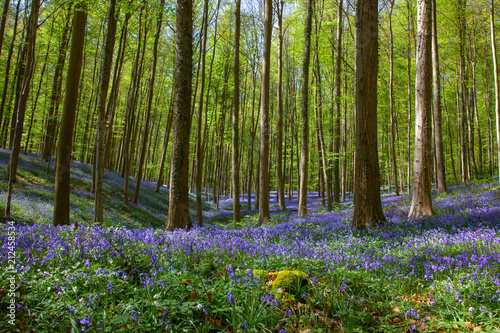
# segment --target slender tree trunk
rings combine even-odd
[[[231,190],[233,201],[233,219],[236,223],[240,221],[240,183],[239,174],[240,170],[239,159],[239,139],[238,135],[240,104],[240,82],[239,78],[240,74],[240,62],[239,58],[240,46],[240,8],[241,0],[235,0],[236,4],[235,15],[235,33],[234,56],[234,80],[232,126],[232,192]]]
[[[80,78],[82,63],[87,16],[86,11],[83,4],[77,3],[74,10],[74,19],[71,42],[70,56],[66,81],[65,96],[62,113],[57,149],[55,184],[54,209],[54,226],[61,225],[68,225],[70,221],[69,202],[70,204],[70,174],[73,148],[72,145],[73,132]]]
[[[176,45],[174,94],[173,119],[172,157],[171,166],[171,185],[169,193],[169,208],[166,226],[167,230],[173,230],[177,228],[190,229],[192,225],[189,213],[188,176],[189,148],[189,143],[191,123],[191,117],[190,113],[191,107],[193,52],[192,48],[193,22],[193,5],[192,0],[177,0],[176,19]]]
[[[499,181],[500,183],[500,120],[500,98],[499,75],[496,44],[495,32],[494,21],[494,0],[491,0],[490,15],[491,36],[492,50],[492,54],[494,69],[495,95],[495,115],[497,143],[498,173]]]
[[[393,42],[392,15],[394,4],[394,0],[390,2],[389,25],[389,64],[390,68],[389,85],[390,112],[391,132],[391,147],[392,165],[394,182],[395,188],[395,192],[396,196],[399,196],[398,171],[396,155],[395,139],[396,133],[396,119],[394,111],[394,103],[393,80],[393,47],[394,49]]]
[[[320,159],[320,179],[323,178],[324,187],[326,191],[326,200],[328,212],[333,209],[333,205],[332,192],[330,187],[329,166],[327,162],[323,126],[322,97],[322,82],[319,59],[319,45],[318,41],[319,37],[318,35],[320,28],[318,30],[318,20],[316,20],[315,29],[316,40],[315,41],[315,66],[316,88],[316,105],[315,105],[317,124],[317,137]],[[321,191],[322,197],[324,196],[322,189]]]
[[[434,121],[434,130],[436,161],[437,173],[438,193],[441,194],[447,192],[444,154],[441,118],[441,92],[438,49],[437,37],[436,0],[432,0],[432,55],[433,77],[433,83]]]
[[[416,80],[415,87],[416,101],[415,108],[416,112],[415,133],[415,150],[413,192],[412,203],[408,217],[418,217],[424,215],[433,216],[431,190],[431,179],[432,175],[431,164],[432,160],[431,137],[432,132],[431,117],[431,101],[432,95],[431,91],[432,49],[431,41],[432,23],[432,0],[418,0],[418,19],[416,65]]]
[[[260,133],[259,156],[259,218],[258,225],[267,224],[270,218],[269,209],[269,188],[270,184],[269,165],[269,110],[270,70],[271,41],[272,31],[272,0],[264,0],[264,40],[263,53],[262,68],[260,118]]]
[[[455,182],[457,182],[457,176],[455,168],[454,154],[453,143],[453,134],[451,128],[446,102],[445,98],[445,94],[443,92],[443,104],[446,116],[446,119],[450,142],[450,154],[452,169],[454,177]]]
[[[460,94],[461,102],[461,137],[462,165],[462,178],[464,185],[468,182],[470,170],[469,167],[469,160],[468,149],[469,145],[468,141],[467,130],[468,123],[467,116],[467,89],[465,65],[465,40],[466,20],[464,16],[465,10],[465,0],[459,0],[457,6],[458,15],[459,35],[460,63],[460,80],[461,90]]]
[[[200,94],[197,112],[198,117],[197,121],[196,156],[195,164],[196,170],[195,174],[196,178],[196,198],[197,204],[196,209],[196,215],[198,226],[203,226],[202,202],[201,183],[202,179],[203,161],[202,132],[202,120],[204,99],[205,81],[206,55],[206,48],[208,25],[208,10],[209,4],[208,0],[204,0],[203,26],[201,47],[201,63]]]
[[[159,15],[157,23],[153,49],[153,61],[151,73],[151,77],[149,82],[148,95],[147,105],[145,113],[145,117],[143,125],[143,130],[142,143],[140,148],[140,152],[138,170],[136,180],[135,192],[134,199],[134,203],[137,204],[139,197],[140,185],[142,180],[143,172],[144,161],[148,151],[147,146],[149,135],[149,125],[151,112],[154,93],[154,87],[156,75],[157,62],[158,54],[158,48],[159,40],[161,33],[162,24],[163,16],[163,10],[165,2],[164,0],[161,0],[160,3]]]
[[[284,178],[283,171],[283,95],[283,44],[283,27],[282,25],[284,2],[283,0],[279,0],[277,3],[277,11],[279,35],[278,38],[279,47],[278,62],[278,90],[277,94],[278,112],[278,123],[277,136],[278,134],[277,143],[277,180],[278,202],[278,208],[280,211],[286,209],[285,200]]]
[[[299,200],[299,207],[298,216],[305,216],[307,212],[308,172],[309,156],[309,122],[308,118],[309,96],[309,71],[311,42],[311,38],[313,7],[313,0],[307,0],[307,10],[304,34],[305,38],[304,45],[304,52],[302,68],[302,88],[301,117],[302,121],[301,136],[300,163],[300,177]]]
[[[105,125],[106,117],[105,110],[111,72],[112,61],[114,49],[116,31],[115,0],[109,0],[108,4],[107,33],[103,56],[103,60],[101,70],[101,74],[99,90],[99,96],[97,112],[98,114],[98,124],[96,136],[96,141],[95,145],[97,150],[95,154],[96,183],[95,190],[95,212],[94,223],[103,223],[103,189],[104,169],[105,165],[104,156]]]
[[[1,53],[5,29],[6,21],[8,14],[10,0],[5,0],[4,5],[1,21],[0,26],[0,55]]]
[[[15,133],[12,146],[12,150],[10,155],[8,171],[8,190],[5,214],[8,217],[11,213],[11,201],[13,189],[13,184],[15,180],[21,147],[22,138],[26,108],[28,100],[34,68],[35,56],[36,34],[37,33],[39,9],[40,4],[39,0],[33,0],[31,3],[31,10],[28,23],[25,42],[23,46],[23,54],[26,54],[21,58],[25,59],[25,71],[24,69],[21,89],[21,93],[19,103],[15,112],[17,113],[15,129]]]
[[[7,103],[7,96],[9,84],[11,62],[14,51],[15,42],[17,33],[17,29],[19,16],[19,10],[21,2],[22,1],[18,1],[15,18],[13,26],[13,33],[6,64],[5,75],[2,97],[0,105],[0,122],[2,121],[4,114],[5,106]],[[2,132],[3,134],[3,128],[7,126],[2,126]],[[6,120],[8,117],[6,114],[5,116]]]
[[[49,41],[44,59],[44,62],[40,74],[40,78],[34,102],[33,103],[31,115],[30,119],[30,123],[27,136],[26,143],[24,147],[24,153],[26,154],[28,150],[28,147],[30,143],[32,128],[34,121],[35,115],[42,86],[44,80],[44,76],[47,66],[48,59],[50,52],[51,48],[51,44],[53,32],[53,28],[54,24],[52,23],[49,37]]]
[[[485,91],[485,103],[487,116],[487,120],[488,128],[487,126],[488,134],[488,176],[491,177],[493,176],[493,164],[494,166],[493,157],[493,131],[492,127],[493,121],[491,115],[491,110],[492,104],[491,97],[490,76],[489,60],[487,56],[484,57],[485,63],[484,69]],[[485,47],[484,54],[487,54],[488,50],[488,43],[485,43]]]
[[[115,62],[115,66],[113,76],[113,82],[107,107],[106,113],[108,120],[108,125],[106,129],[106,139],[104,147],[104,166],[107,167],[110,153],[112,144],[113,128],[115,116],[116,107],[120,84],[122,68],[123,66],[125,49],[127,41],[127,37],[128,23],[131,16],[131,13],[126,13],[125,18],[120,36],[119,46]]]
[[[133,121],[138,95],[139,87],[139,78],[141,75],[140,65],[141,61],[141,54],[145,54],[141,50],[142,43],[142,38],[146,39],[146,32],[143,36],[143,28],[145,31],[142,20],[142,16],[144,8],[142,5],[139,17],[138,38],[136,53],[128,95],[125,116],[125,137],[122,150],[123,164],[124,186],[123,188],[124,192],[124,203],[128,205],[129,201],[128,193],[129,189],[130,154],[129,152],[132,133]]]
[[[340,205],[340,191],[341,187],[340,180],[340,160],[341,130],[340,126],[341,118],[341,75],[342,69],[341,65],[342,55],[342,41],[343,19],[343,1],[339,0],[337,11],[337,53],[335,69],[335,109],[334,122],[333,137],[334,135],[333,144],[333,151],[334,155],[333,166],[333,201],[336,205]]]
[[[167,122],[166,131],[165,131],[163,148],[162,157],[161,159],[159,171],[158,178],[155,190],[155,193],[159,193],[160,189],[160,188],[163,184],[164,165],[165,165],[167,151],[169,140],[172,125],[173,113],[172,114],[173,108],[173,96],[172,96],[170,101]]]
[[[355,153],[354,209],[352,223],[355,228],[359,229],[368,228],[384,224],[386,220],[381,206],[378,155],[377,130],[377,83],[378,61],[378,0],[358,0],[356,7],[356,86],[355,92],[356,113],[355,117],[356,121],[355,130],[356,134]]]
[[[413,20],[412,11],[410,7],[410,0],[406,0],[408,16],[407,47],[407,89],[408,116],[407,123],[408,121],[407,132],[407,187],[408,193],[410,193],[411,183],[411,166],[412,162],[411,155],[411,134],[412,112],[412,95],[411,72],[412,57],[411,38],[411,32],[413,29]]]
[[[11,120],[9,140],[9,148],[12,149],[12,147],[15,135],[15,131],[17,120],[18,110],[21,97],[22,93],[24,76],[26,64],[27,49],[23,45],[20,49],[18,57],[18,63],[15,88],[13,94],[15,94],[14,101],[14,109],[11,116]]]
[[[52,91],[48,113],[42,156],[42,160],[47,161],[49,160],[52,154],[55,139],[56,135],[58,112],[61,98],[64,66],[66,61],[67,47],[68,47],[71,18],[72,3],[68,6],[65,25],[63,29],[59,46],[59,51],[57,61],[55,66],[54,75],[52,86]]]

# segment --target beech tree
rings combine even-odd
[[[445,165],[443,143],[441,117],[441,88],[439,62],[437,35],[436,0],[432,0],[432,56],[433,78],[433,90],[434,124],[434,129],[436,164],[436,171],[437,175],[436,180],[439,194],[447,192],[446,182]]]
[[[232,125],[232,187],[233,209],[233,219],[236,223],[240,221],[240,180],[239,174],[240,170],[239,161],[239,123],[240,101],[240,62],[239,58],[240,48],[240,28],[241,24],[240,15],[241,0],[236,0],[235,17],[235,31],[234,54],[234,79],[233,102]]]
[[[83,3],[77,3],[74,8],[74,15],[68,71],[66,79],[65,97],[62,111],[58,142],[57,148],[55,182],[54,211],[54,226],[61,225],[68,225],[70,221],[69,207],[70,191],[70,174],[73,150],[72,142],[78,94],[82,63],[87,16],[86,9]]]
[[[496,41],[495,37],[494,16],[494,0],[491,1],[490,14],[491,37],[492,53],[494,72],[494,78],[495,102],[495,113],[496,133],[497,149],[498,171],[498,176],[500,181],[500,117],[500,92],[499,73],[497,55]]]
[[[115,0],[109,0],[108,7],[108,27],[104,51],[101,73],[99,92],[98,111],[98,124],[96,136],[96,156],[95,160],[96,168],[95,183],[96,181],[95,192],[95,213],[94,222],[103,223],[103,196],[104,160],[105,120],[105,109],[111,72],[112,59],[114,50],[115,38],[116,33]]]
[[[309,161],[309,117],[308,113],[309,81],[309,70],[311,46],[312,15],[313,7],[313,0],[307,0],[307,10],[304,34],[304,50],[302,70],[302,85],[301,118],[302,123],[301,134],[300,163],[300,176],[299,199],[299,216],[303,216],[307,214],[308,175]]]
[[[35,50],[40,2],[39,0],[35,0],[31,2],[31,10],[28,23],[26,35],[26,40],[23,46],[21,61],[25,63],[20,66],[24,66],[21,88],[22,88],[19,101],[15,111],[16,115],[16,119],[14,131],[14,138],[12,146],[12,150],[10,155],[8,173],[8,191],[5,212],[6,216],[10,215],[11,200],[13,189],[13,184],[16,180],[17,168],[19,160],[19,156],[21,149],[21,143],[24,125],[25,115],[31,84],[31,81],[33,74],[35,58]]]
[[[355,228],[360,229],[383,225],[386,219],[381,208],[377,135],[377,84],[378,62],[378,0],[358,0],[356,7],[356,38],[355,107],[356,133],[354,171],[354,208],[352,224]]]
[[[156,72],[158,56],[158,45],[161,32],[163,17],[163,13],[165,1],[161,0],[160,4],[155,36],[154,38],[153,55],[153,61],[149,83],[147,104],[145,113],[145,117],[143,125],[143,135],[140,150],[140,154],[138,163],[138,167],[134,197],[134,203],[137,204],[139,199],[139,194],[141,182],[142,181],[144,164],[147,153],[147,146],[149,135],[149,124],[150,122],[152,105],[154,93],[154,88],[156,76]]]
[[[269,188],[270,184],[269,165],[269,106],[270,102],[269,95],[271,42],[272,30],[272,0],[264,0],[264,41],[262,67],[260,113],[260,133],[259,156],[259,217],[258,225],[267,224],[270,217],[269,210]]]
[[[286,209],[284,188],[283,161],[282,153],[283,149],[283,80],[283,16],[284,0],[276,0],[279,35],[278,36],[278,78],[277,97],[278,119],[277,159],[277,182],[278,200],[279,210],[283,210]]]
[[[166,226],[167,230],[173,230],[177,228],[188,229],[192,227],[189,211],[189,197],[188,193],[189,187],[188,169],[189,161],[189,143],[191,124],[191,98],[192,86],[191,88],[193,62],[192,58],[193,54],[192,42],[193,28],[193,5],[192,0],[177,0],[176,13],[176,45],[175,68],[173,116],[173,127],[171,169],[171,185],[169,191],[169,208]]]
[[[424,215],[433,215],[431,191],[431,181],[432,173],[431,169],[432,153],[431,147],[432,141],[432,127],[431,110],[432,88],[431,82],[432,72],[431,44],[432,40],[432,0],[418,0],[417,5],[417,38],[416,61],[415,98],[415,143],[413,185],[413,194],[409,217],[418,217]]]

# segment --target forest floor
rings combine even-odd
[[[52,165],[48,169],[37,154],[22,154],[12,204],[12,218],[0,224],[0,332],[289,332],[500,332],[500,189],[496,180],[450,187],[450,192],[433,198],[435,216],[418,219],[407,219],[411,200],[410,196],[383,196],[383,208],[388,221],[384,228],[361,232],[351,229],[352,202],[344,202],[335,212],[326,212],[316,192],[309,195],[309,214],[305,217],[297,217],[296,196],[287,201],[287,211],[278,213],[275,193],[271,193],[272,220],[270,225],[255,228],[256,211],[252,209],[238,226],[231,222],[232,199],[222,197],[217,210],[209,200],[203,204],[205,227],[184,231],[167,232],[163,229],[168,205],[168,191],[164,186],[159,193],[154,193],[154,183],[143,182],[138,204],[123,205],[122,179],[118,173],[105,173],[105,220],[103,226],[93,226],[93,197],[90,191],[92,166],[75,162],[72,169],[71,220],[80,226],[52,227],[54,181]],[[0,149],[0,201],[4,202],[6,195],[5,175],[9,151]],[[16,305],[15,326],[11,326],[8,306],[13,299]],[[13,249],[17,256],[15,264],[7,257]],[[10,294],[10,279],[15,279],[16,291]],[[15,240],[14,248],[8,244],[13,229]],[[130,194],[136,183],[131,180]],[[242,205],[246,209],[246,199],[242,197]]]

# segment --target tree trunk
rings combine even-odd
[[[492,54],[494,69],[495,95],[495,115],[497,143],[498,172],[499,182],[500,180],[500,119],[500,98],[499,75],[496,44],[495,34],[494,19],[494,0],[491,1],[490,14],[491,36],[492,50]]]
[[[155,189],[155,193],[159,193],[160,189],[160,188],[163,184],[164,165],[165,165],[167,151],[169,140],[172,125],[173,113],[172,115],[173,107],[173,97],[172,95],[169,105],[169,109],[167,121],[166,132],[165,130],[163,149],[160,165],[158,177]]]
[[[108,5],[108,16],[107,23],[108,29],[104,48],[103,61],[101,69],[101,74],[99,90],[99,96],[97,112],[98,114],[98,124],[96,136],[96,141],[95,145],[97,150],[95,154],[96,175],[95,198],[95,212],[94,223],[103,223],[103,189],[104,169],[105,165],[104,156],[105,125],[106,117],[105,110],[111,72],[112,60],[114,49],[116,31],[115,0],[109,0]]]
[[[436,157],[438,192],[440,194],[447,192],[444,154],[442,134],[441,113],[441,86],[440,81],[439,62],[437,36],[436,0],[432,0],[432,59],[434,92],[433,90],[434,106],[434,136],[436,144],[435,149]]]
[[[308,173],[309,151],[309,125],[308,116],[309,78],[309,72],[311,41],[312,20],[313,4],[313,0],[307,0],[307,10],[304,34],[305,38],[304,43],[304,51],[302,69],[302,88],[301,117],[302,121],[301,136],[300,163],[300,176],[299,199],[299,205],[298,216],[305,216],[307,212]]]
[[[459,32],[459,43],[460,65],[460,79],[461,117],[461,137],[462,165],[462,178],[464,185],[468,182],[470,172],[469,165],[469,156],[468,151],[469,145],[467,131],[468,124],[467,115],[467,89],[465,63],[465,40],[466,20],[464,15],[465,11],[465,0],[459,0],[457,4]]]
[[[177,228],[190,229],[192,225],[189,213],[188,177],[189,149],[189,143],[191,123],[191,96],[192,90],[191,83],[192,79],[193,55],[192,45],[193,25],[193,5],[192,0],[177,0],[176,19],[176,45],[174,94],[173,117],[173,128],[171,174],[171,185],[169,193],[169,208],[166,226],[167,230],[173,230]]]
[[[69,40],[69,34],[71,19],[71,13],[72,7],[71,3],[68,7],[68,12],[66,16],[66,22],[62,32],[57,61],[55,66],[53,83],[52,84],[52,93],[50,99],[50,103],[48,111],[48,115],[42,155],[42,160],[48,161],[52,154],[56,133],[58,112],[62,91],[63,74]]]
[[[143,29],[146,30],[143,25],[142,18],[144,7],[142,5],[139,16],[138,39],[135,58],[127,101],[125,116],[125,131],[124,135],[125,137],[122,150],[123,164],[124,186],[123,188],[124,192],[124,202],[127,206],[129,199],[128,195],[129,187],[130,156],[130,145],[132,133],[134,111],[136,107],[139,89],[139,79],[141,75],[140,65],[141,61],[141,54],[144,55],[144,47],[146,43],[146,36],[147,32],[143,33]],[[141,53],[141,45],[144,44],[143,49]],[[142,41],[143,37],[145,39],[144,43]]]
[[[412,203],[408,217],[418,217],[424,215],[433,216],[431,190],[431,181],[432,173],[431,169],[432,155],[432,133],[431,104],[432,92],[431,88],[432,52],[431,38],[432,26],[432,0],[418,0],[418,15],[416,65],[416,77],[415,90],[416,98],[415,109],[416,115],[415,128],[414,174]]]
[[[270,70],[270,65],[272,26],[272,0],[264,0],[264,38],[262,68],[260,118],[260,133],[259,156],[259,216],[258,225],[267,224],[270,218],[269,209],[269,188],[270,184],[269,165],[269,110]]]
[[[284,178],[283,171],[283,95],[283,44],[283,29],[282,22],[283,16],[284,0],[279,0],[277,3],[277,11],[279,35],[278,40],[279,47],[278,52],[278,86],[277,97],[278,111],[277,146],[277,180],[278,202],[278,210],[282,210],[286,209],[285,200]]]
[[[159,17],[158,17],[156,30],[153,49],[153,61],[151,73],[151,77],[149,82],[148,95],[147,105],[145,113],[145,118],[143,124],[143,130],[142,143],[140,149],[140,153],[138,166],[138,170],[136,178],[136,182],[134,198],[134,203],[137,204],[139,197],[140,185],[142,180],[143,172],[144,161],[148,151],[147,146],[149,135],[149,125],[153,99],[154,93],[154,86],[156,75],[157,62],[158,54],[158,47],[159,39],[161,32],[162,23],[163,15],[163,11],[165,0],[160,1]]]
[[[396,117],[394,113],[394,103],[393,80],[393,76],[394,72],[393,67],[393,38],[392,19],[392,15],[394,4],[394,0],[390,2],[389,25],[389,64],[390,68],[389,83],[390,114],[391,132],[391,151],[393,175],[395,188],[395,192],[396,196],[399,196],[398,171],[397,173],[398,167],[397,166],[395,140],[396,132]]]
[[[340,165],[341,133],[340,122],[341,124],[341,75],[342,69],[341,65],[342,55],[342,41],[343,19],[343,1],[339,0],[337,11],[337,52],[335,70],[335,110],[333,132],[334,139],[333,140],[333,151],[334,155],[333,166],[333,201],[337,206],[340,205],[340,192],[341,188],[340,179]]]
[[[26,154],[28,150],[29,143],[30,143],[32,128],[34,121],[35,116],[35,112],[37,108],[39,98],[41,94],[40,94],[42,86],[44,80],[44,76],[47,66],[49,54],[50,54],[52,37],[53,36],[54,26],[53,21],[50,30],[49,40],[41,72],[40,73],[40,78],[34,102],[33,103],[31,115],[30,119],[30,123],[27,136],[26,143],[24,147],[24,153]]]
[[[5,0],[4,5],[1,21],[0,28],[0,55],[1,53],[5,29],[6,21],[8,15],[8,11],[10,2],[10,0]]]
[[[72,145],[73,132],[80,78],[82,63],[87,15],[83,4],[77,3],[74,10],[74,19],[71,42],[70,56],[66,81],[65,96],[62,113],[57,149],[55,184],[54,209],[54,226],[61,225],[68,225],[70,222],[69,202],[70,204],[70,172],[73,148]]]
[[[109,165],[108,162],[112,144],[113,128],[117,101],[121,78],[121,74],[123,65],[125,48],[127,41],[127,37],[128,23],[131,16],[131,13],[126,13],[125,18],[120,36],[119,46],[115,62],[115,66],[113,76],[113,83],[112,85],[106,113],[108,120],[108,125],[106,131],[106,139],[104,147],[104,165],[105,167]]]
[[[412,162],[411,155],[411,133],[412,111],[412,95],[411,72],[411,66],[412,62],[411,59],[412,55],[411,40],[411,33],[413,29],[413,18],[412,11],[410,7],[410,0],[406,0],[407,10],[408,14],[407,45],[407,89],[408,116],[407,123],[408,121],[407,130],[407,187],[408,193],[410,193],[411,183],[411,166]]]
[[[234,56],[234,79],[233,102],[232,127],[232,192],[231,190],[233,201],[233,219],[236,223],[240,221],[240,183],[239,174],[240,170],[239,159],[239,140],[238,133],[240,105],[240,82],[239,78],[240,74],[240,62],[239,58],[240,46],[240,0],[235,0],[236,5],[235,14],[235,33]]]
[[[355,117],[356,121],[355,128],[356,135],[355,150],[354,210],[352,223],[355,228],[359,229],[368,228],[384,224],[386,220],[381,208],[377,137],[377,83],[378,61],[378,0],[358,0],[356,7],[356,62]]]
[[[458,182],[455,167],[454,155],[453,142],[453,134],[451,130],[450,120],[449,119],[447,107],[445,97],[444,99],[445,94],[443,92],[443,104],[446,116],[446,120],[447,124],[448,132],[450,143],[450,156],[451,160],[452,170],[454,177],[455,182]]]
[[[5,70],[5,77],[3,89],[2,98],[0,105],[0,122],[2,121],[4,114],[5,106],[7,103],[7,96],[9,84],[10,74],[10,66],[14,49],[17,32],[17,28],[19,16],[19,10],[21,2],[22,1],[18,1],[15,18],[13,26],[13,32],[12,39],[7,59]],[[4,129],[7,126],[2,126],[2,134]],[[8,116],[5,115],[7,120]]]
[[[34,68],[35,54],[36,36],[38,25],[39,8],[40,4],[39,0],[33,0],[31,3],[31,11],[28,23],[26,35],[26,40],[23,46],[23,54],[26,54],[22,58],[26,59],[21,88],[22,88],[19,103],[15,112],[17,113],[14,139],[12,146],[12,150],[10,155],[8,171],[9,178],[8,183],[8,192],[5,213],[6,217],[10,215],[11,201],[13,189],[13,184],[16,178],[17,168],[19,160],[26,108],[28,100]]]

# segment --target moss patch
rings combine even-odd
[[[308,277],[306,273],[300,271],[294,270],[285,270],[278,273],[276,277],[272,284],[272,290],[280,294],[286,293],[292,295],[298,296],[300,298],[301,295],[297,295],[302,291],[304,291],[307,287],[308,281]]]

